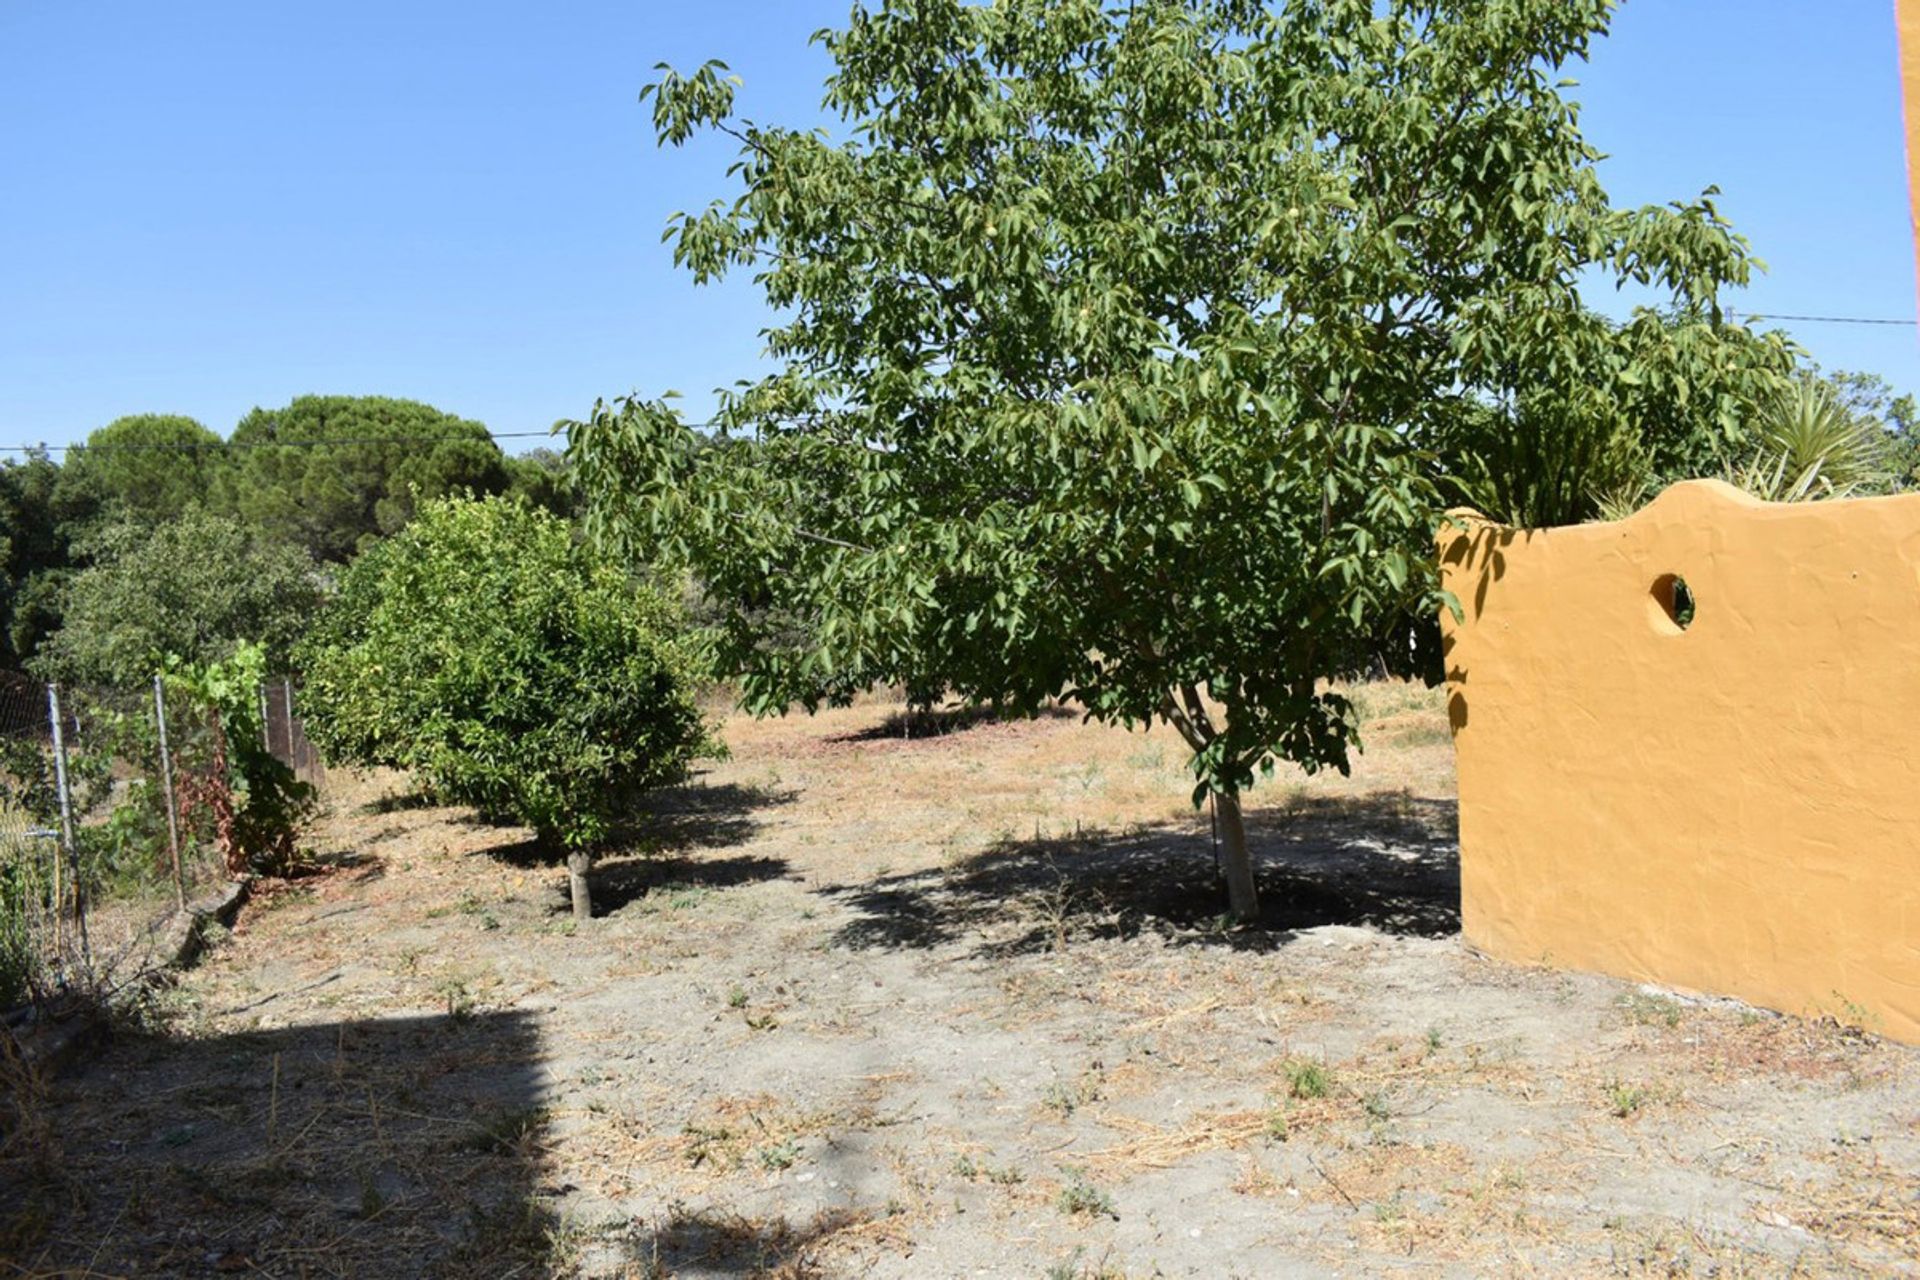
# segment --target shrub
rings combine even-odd
[[[512,500],[446,500],[427,506],[413,524],[351,564],[299,656],[306,675],[306,726],[315,743],[332,762],[405,768],[433,795],[533,827],[537,840],[575,855],[577,913],[584,914],[585,856],[606,843],[646,789],[680,779],[693,758],[718,751],[694,699],[705,665],[678,604],[577,546],[565,521]]]
[[[188,664],[170,658],[165,672],[171,707],[183,712],[179,756],[182,816],[192,825],[197,822],[208,829],[231,875],[259,874],[286,875],[297,868],[297,833],[312,807],[314,791],[267,749],[259,691],[267,673],[267,657],[261,645],[243,641],[230,657],[215,663]]]
[[[154,527],[131,522],[105,528],[91,547],[95,562],[69,579],[62,598],[62,627],[47,640],[34,664],[41,674],[61,680],[143,691],[166,653],[190,663],[214,663],[229,656],[244,638],[262,643],[270,666],[281,670],[291,645],[319,603],[319,582],[312,560],[302,551],[272,543],[238,521],[196,510]]]

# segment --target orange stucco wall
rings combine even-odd
[[[1765,504],[1716,481],[1677,484],[1629,520],[1526,532],[1469,521],[1442,537],[1443,576],[1465,617],[1442,616],[1459,773],[1463,929],[1469,940],[1492,954],[1733,996],[1792,1013],[1831,1012],[1896,1038],[1920,1043],[1920,495],[1794,505]],[[1685,631],[1663,609],[1656,582],[1677,573],[1694,593],[1697,612]]]

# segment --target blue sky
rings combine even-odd
[[[667,214],[726,192],[723,147],[657,152],[636,94],[656,63],[724,57],[745,80],[744,113],[789,124],[815,121],[824,61],[806,36],[845,17],[848,0],[580,0],[564,4],[342,0],[306,5],[174,0],[0,0],[0,444],[70,441],[125,412],[184,412],[225,433],[247,409],[310,392],[409,396],[509,431],[541,430],[606,395],[681,389],[694,412],[755,363],[764,313],[749,285],[697,289],[673,268],[659,236]],[[1740,305],[1750,311],[1911,318],[1916,310],[1891,0],[1630,0],[1575,91],[1617,202],[1663,201],[1718,183],[1724,209],[1773,268]],[[1866,369],[1920,391],[1920,341],[1913,328],[1787,325],[1824,365]]]

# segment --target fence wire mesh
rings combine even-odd
[[[57,928],[62,894],[56,892],[62,853],[53,810],[58,798],[51,779],[51,733],[45,686],[15,673],[0,672],[0,1007],[13,1007],[29,995],[30,978],[44,969],[50,959],[57,963],[62,949]]]
[[[193,781],[217,754],[210,716],[190,700],[169,698],[159,684],[144,690],[55,687],[19,673],[0,671],[0,1011],[76,989],[105,991],[151,962],[164,916],[215,889],[230,873],[216,840],[217,815],[193,803]],[[298,689],[278,678],[260,687],[262,739],[268,751],[310,785],[324,781],[324,768],[297,712]]]

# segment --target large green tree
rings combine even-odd
[[[513,481],[508,462],[483,425],[414,401],[381,397],[302,396],[280,410],[254,409],[241,420],[232,434],[234,465],[223,480],[223,505],[243,519],[301,547],[322,561],[344,562],[371,539],[398,531],[411,517],[418,502],[461,492],[488,494],[505,491]]]
[[[141,414],[122,417],[90,433],[85,444],[71,450],[62,469],[61,484],[75,493],[69,505],[87,502],[98,506],[105,515],[149,521],[172,519],[190,506],[205,502],[228,463],[222,438],[192,418],[176,415]]]
[[[261,645],[274,670],[284,671],[295,639],[308,627],[321,599],[321,585],[315,564],[303,550],[273,540],[239,521],[194,506],[176,519],[155,524],[127,521],[108,526],[90,540],[91,563],[67,579],[60,598],[60,627],[42,644],[32,666],[51,678],[124,688],[142,687],[168,659],[203,665],[222,661],[247,640]]]
[[[35,653],[44,637],[58,626],[58,596],[73,563],[71,540],[75,524],[92,515],[91,503],[78,513],[69,508],[70,492],[60,487],[61,469],[42,451],[18,461],[10,459],[0,466],[0,666],[16,667]]]
[[[1876,430],[1883,438],[1884,465],[1888,487],[1905,491],[1920,489],[1920,407],[1912,394],[1900,394],[1880,375],[1856,371],[1836,371],[1825,377],[1835,399],[1849,417]]]
[[[663,401],[621,400],[573,427],[571,459],[598,534],[685,557],[725,603],[724,649],[757,709],[812,702],[876,680],[940,681],[962,699],[1025,709],[1064,696],[1103,722],[1170,722],[1192,747],[1197,793],[1217,796],[1233,914],[1252,919],[1258,903],[1238,798],[1275,761],[1344,768],[1356,733],[1351,709],[1325,678],[1356,665],[1395,610],[1439,605],[1428,564],[1442,504],[1435,454],[1466,419],[1607,363],[1621,386],[1658,372],[1680,385],[1721,358],[1720,288],[1745,281],[1753,262],[1709,197],[1635,210],[1612,206],[1557,76],[1608,28],[1607,0],[1007,0],[886,0],[819,38],[834,63],[825,103],[851,127],[843,138],[736,118],[735,84],[716,63],[649,87],[659,140],[672,145],[712,128],[738,142],[737,192],[669,228],[675,257],[700,283],[745,268],[780,321],[766,335],[774,371],[725,393],[708,442]],[[1646,285],[1664,306],[1662,323],[1621,329],[1592,324],[1580,287],[1615,280]],[[758,624],[769,616],[802,620],[781,638]]]

